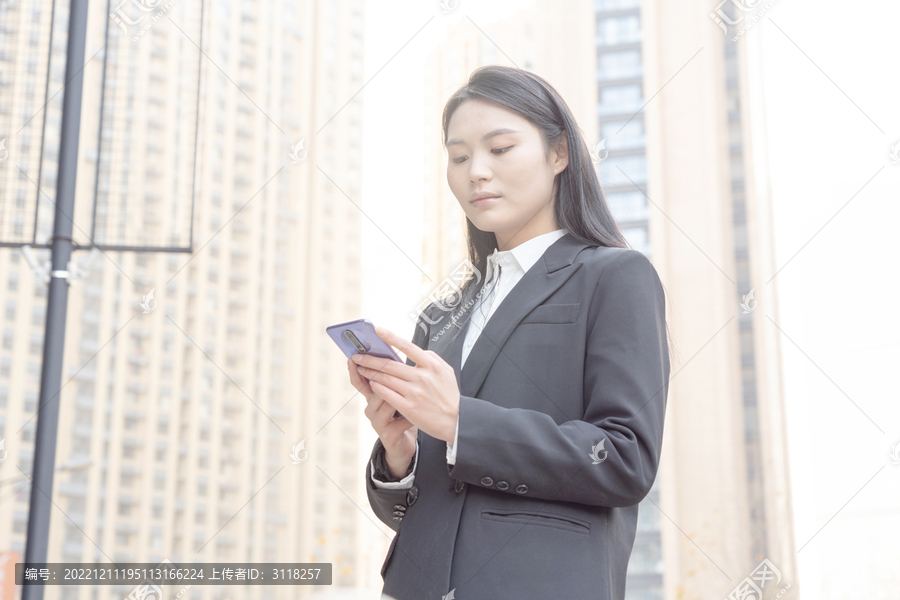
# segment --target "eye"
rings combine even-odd
[[[499,153],[502,153],[512,148],[514,146],[509,146],[509,147],[493,149],[492,148],[491,152],[500,151],[504,151]],[[453,164],[454,163],[459,164],[464,161],[466,157],[462,157],[460,158],[452,159]]]

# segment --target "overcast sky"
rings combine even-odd
[[[896,25],[900,18],[900,4],[888,1],[849,4],[832,1],[811,3],[782,0],[761,27],[770,173],[775,209],[776,250],[780,296],[783,343],[797,543],[803,600],[850,598],[894,599],[900,586],[896,534],[900,529],[900,467],[888,458],[891,446],[900,443],[900,405],[896,379],[900,362],[900,326],[890,306],[900,291],[896,227],[900,216],[900,166],[888,157],[892,146],[900,142],[900,79],[896,62]]]

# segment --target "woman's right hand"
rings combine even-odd
[[[410,462],[415,455],[418,430],[406,417],[393,418],[396,409],[377,394],[371,387],[367,379],[359,373],[357,364],[348,358],[348,368],[351,384],[367,399],[367,406],[364,412],[381,441],[385,449],[385,460],[392,476],[399,478],[405,477]]]

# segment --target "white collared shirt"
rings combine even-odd
[[[483,328],[506,296],[524,276],[527,271],[535,264],[551,245],[566,233],[566,229],[558,229],[530,239],[507,251],[496,250],[488,257],[487,268],[487,278],[483,289],[487,290],[489,285],[496,285],[493,290],[478,298],[472,309],[473,313],[468,325],[463,346],[460,369],[462,369]],[[376,487],[387,489],[412,488],[416,466],[414,463],[413,472],[398,482],[381,482],[372,477],[372,481]],[[447,464],[455,464],[459,424],[457,420],[456,432],[453,443],[447,443]],[[491,307],[483,307],[482,301],[486,297]],[[494,283],[499,266],[499,280]],[[418,442],[415,461],[418,459]],[[374,463],[370,472],[374,473]]]

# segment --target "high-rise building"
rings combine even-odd
[[[629,244],[657,264],[650,238],[650,223],[653,217],[644,193],[648,183],[646,126],[642,108],[645,102],[644,65],[642,58],[642,35],[638,2],[602,0],[594,3],[597,102],[596,107],[600,141],[594,152],[601,161],[598,170],[602,190],[617,223]],[[658,475],[648,495],[640,504],[638,525],[626,580],[626,599],[631,600],[663,600],[666,566],[672,571],[672,565],[664,561],[662,552],[663,516],[660,512],[661,479]],[[668,416],[675,413],[670,407],[667,411],[666,436],[671,434]],[[667,406],[677,405],[670,387]],[[670,357],[673,375],[677,370],[677,361]],[[660,469],[667,459],[664,452]],[[660,273],[665,284],[669,281]]]
[[[49,559],[58,562],[265,562],[331,562],[335,586],[381,589],[377,566],[389,542],[365,514],[364,461],[356,442],[361,398],[348,382],[345,361],[325,333],[325,327],[360,311],[360,211],[344,196],[360,197],[362,113],[364,2],[167,1],[89,4],[74,236],[76,245],[113,245],[93,261],[85,279],[70,287],[58,441]],[[0,164],[0,241],[28,243],[35,231],[35,202],[42,204],[35,242],[46,244],[51,230],[68,20],[67,1],[0,3],[0,136],[9,155]],[[0,464],[0,548],[23,552],[29,486],[17,467],[30,474],[39,385],[46,288],[32,272],[19,249],[0,249],[3,345],[0,349],[0,425],[8,458]],[[306,598],[313,590],[308,586],[230,587],[194,586],[183,598]],[[132,588],[117,586],[47,587],[46,600],[126,598]],[[133,247],[186,246],[192,241],[192,254],[132,251]],[[47,260],[48,250],[34,250],[37,260]],[[52,62],[47,67],[53,21]]]
[[[690,10],[664,2],[631,2],[631,18],[641,30],[649,175],[646,192],[651,208],[650,238],[656,265],[669,289],[673,338],[678,347],[680,368],[670,385],[669,438],[661,475],[661,508],[684,533],[663,537],[664,590],[686,598],[725,597],[766,559],[782,574],[775,593],[789,585],[782,598],[798,595],[782,377],[780,334],[765,315],[778,322],[777,281],[770,278],[775,273],[772,214],[763,134],[758,41],[755,31],[742,29],[762,17],[764,9],[734,15],[735,3],[719,3],[736,26],[723,31],[706,10]]]
[[[666,286],[672,353],[672,368],[663,456],[657,481],[640,505],[638,529],[629,567],[626,592],[628,600],[699,599],[726,596],[766,558],[791,585],[785,598],[798,591],[783,406],[779,339],[756,306],[777,314],[774,283],[766,285],[766,275],[774,272],[770,205],[762,140],[750,121],[756,95],[752,36],[727,37],[703,10],[649,0],[574,1],[560,3],[535,3],[501,21],[474,26],[465,19],[454,25],[427,67],[426,148],[425,271],[439,282],[467,258],[464,215],[445,182],[446,155],[440,140],[440,113],[447,99],[479,65],[502,64],[531,70],[551,82],[571,107],[587,141],[601,161],[597,168],[604,194],[629,245],[650,257]]]

